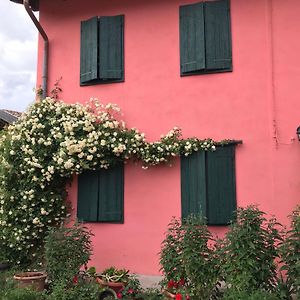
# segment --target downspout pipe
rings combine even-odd
[[[42,99],[46,98],[47,94],[47,90],[48,72],[48,67],[49,47],[49,40],[47,35],[39,22],[35,16],[30,6],[29,0],[23,0],[23,4],[28,14],[38,30],[44,41],[43,65],[42,74]]]

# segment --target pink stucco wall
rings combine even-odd
[[[237,147],[236,156],[237,200],[240,207],[254,202],[260,204],[260,208],[278,217],[281,222],[287,223],[286,217],[300,200],[300,142],[294,141],[296,128],[300,125],[300,110],[298,90],[300,79],[300,62],[298,57],[300,52],[300,0],[231,0],[232,43],[233,51],[233,72],[183,77],[179,76],[179,5],[196,2],[192,0],[154,0],[150,1],[130,0],[101,1],[97,0],[41,0],[40,19],[50,39],[49,78],[50,87],[62,76],[61,86],[63,90],[61,97],[67,102],[82,102],[92,97],[97,97],[105,102],[116,102],[122,109],[128,126],[134,126],[145,132],[150,140],[157,139],[175,125],[181,127],[185,136],[210,137],[217,139],[231,138],[243,140],[243,145]],[[157,274],[159,269],[157,256],[166,226],[172,216],[180,216],[180,160],[175,160],[173,167],[157,167],[146,171],[132,164],[125,165],[125,224],[91,224],[94,235],[94,255],[92,263],[101,268],[112,265],[129,268],[133,272],[148,274]],[[80,21],[95,16],[125,14],[125,82],[79,87]],[[76,211],[77,184],[75,179],[69,194]],[[39,63],[39,73],[41,73],[42,45],[40,40]]]

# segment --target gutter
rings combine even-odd
[[[48,67],[49,47],[49,40],[47,35],[39,22],[33,13],[29,3],[29,0],[23,0],[23,4],[25,8],[25,9],[33,22],[41,35],[44,41],[44,52],[43,59],[42,80],[42,99],[46,98],[47,94],[47,90],[48,72]]]

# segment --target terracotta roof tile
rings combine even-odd
[[[18,118],[22,115],[22,113],[17,111],[2,109],[0,109]]]

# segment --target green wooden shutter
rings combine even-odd
[[[123,59],[123,38],[124,16],[120,14],[119,16],[103,17],[100,18],[99,27],[100,25],[99,36],[99,75],[100,79],[105,80],[122,80],[124,72]]]
[[[88,221],[93,222],[97,221],[98,217],[98,196],[99,192],[98,187],[98,176],[97,172],[93,171],[88,171],[78,176],[78,195],[77,212],[77,216],[80,221]]]
[[[231,34],[230,18],[229,5],[229,0],[222,0],[218,1],[205,2],[205,26],[206,48],[206,70],[225,70],[223,69],[231,70],[232,68]]]
[[[182,213],[182,218],[186,218],[189,214],[200,214],[206,217],[206,183],[205,176],[206,178],[205,157],[205,151],[200,151],[187,156],[188,157],[182,156],[181,159],[181,191]]]
[[[181,6],[180,9],[180,58],[181,74],[183,75],[187,73],[200,71],[205,69],[205,52],[204,29],[204,7],[203,3],[197,3],[197,4]]]
[[[124,182],[124,167],[122,163],[116,166],[108,169],[100,170],[99,175],[99,202],[98,217],[98,221],[107,222],[111,222],[122,223],[124,219]]]
[[[235,159],[234,155],[235,151],[235,146],[223,146],[225,147],[220,147],[214,152],[207,152],[207,212],[208,224],[213,225],[227,225],[232,219],[233,213],[236,209],[236,201],[235,178]]]
[[[81,22],[81,37],[80,60],[80,84],[84,85],[84,84],[96,79],[97,79],[98,75],[98,66],[97,62],[98,58],[98,18],[96,17],[91,18],[91,19]]]

